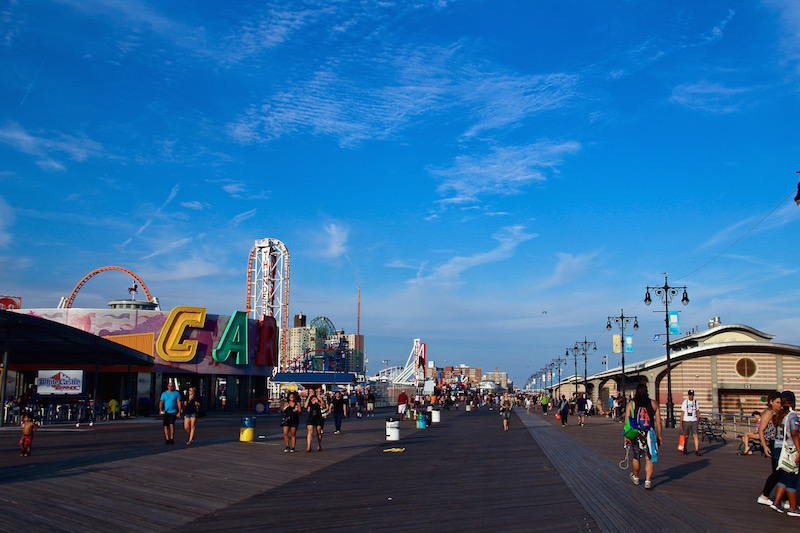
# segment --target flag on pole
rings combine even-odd
[[[620,334],[614,334],[613,337],[613,352],[616,353],[621,353],[621,338]]]
[[[633,339],[632,335],[626,335],[625,338],[625,353],[632,353],[633,349],[632,345],[633,343]]]
[[[601,364],[606,365],[607,363],[607,356],[605,355],[604,354],[601,358]]]

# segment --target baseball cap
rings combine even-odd
[[[690,390],[692,389],[688,390],[688,394],[690,395],[694,395],[694,390]]]
[[[790,402],[795,402],[795,394],[791,391],[785,391],[780,394],[781,400],[786,400]]]

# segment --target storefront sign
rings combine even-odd
[[[37,392],[40,396],[53,394],[66,395],[77,395],[82,393],[83,375],[83,371],[71,370],[42,370],[37,373],[36,386],[37,384]]]
[[[274,317],[266,316],[258,321],[257,335],[248,335],[250,323],[245,312],[237,311],[230,318],[223,334],[212,352],[213,360],[220,363],[227,361],[231,356],[235,356],[235,365],[249,365],[251,352],[255,354],[255,366],[274,366],[277,360],[278,338],[278,328]],[[156,350],[160,358],[166,361],[176,363],[184,363],[192,361],[197,355],[199,341],[187,338],[193,329],[204,329],[206,320],[206,308],[179,306],[172,310],[163,326],[156,342]],[[251,349],[251,341],[254,345]]]

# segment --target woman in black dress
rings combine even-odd
[[[311,452],[311,446],[314,432],[316,430],[318,446],[316,450],[322,451],[321,445],[322,433],[322,428],[324,421],[322,414],[322,405],[320,400],[316,394],[312,391],[309,394],[306,404],[306,408],[308,412],[307,429],[307,452]]]
[[[194,439],[197,419],[200,408],[200,404],[196,387],[190,387],[187,399],[183,407],[184,424],[184,428],[188,435],[187,445],[191,445]]]
[[[283,435],[285,443],[285,448],[284,453],[289,452],[294,452],[296,441],[297,428],[299,427],[299,414],[301,410],[299,398],[296,392],[293,391],[288,394],[287,402],[283,409],[283,415],[281,423],[283,430]]]

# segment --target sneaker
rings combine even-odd
[[[771,505],[773,504],[772,500],[762,495],[758,495],[760,496],[756,499],[758,504],[767,505]]]
[[[336,435],[340,434],[340,432],[341,431],[337,430],[335,431],[334,432],[335,436]]]
[[[290,453],[294,453],[295,451],[294,447],[293,449],[292,447],[290,450]]]
[[[284,453],[288,453],[290,450],[289,446],[288,448],[287,446],[284,450]]]
[[[702,455],[699,451],[695,451],[695,455],[697,456],[701,456]]]
[[[638,486],[640,483],[640,481],[632,472],[629,476],[633,483],[633,484]]]
[[[777,512],[783,514],[784,512],[784,510],[780,508],[773,504],[769,506],[774,510]]]
[[[648,490],[652,489],[651,481],[647,480],[645,482],[645,489],[649,489]]]
[[[788,510],[790,509],[790,505],[788,501],[783,501],[781,505],[781,506],[784,510]]]
[[[800,511],[796,509],[794,510],[789,510],[786,512],[787,516],[794,517],[800,517]]]

